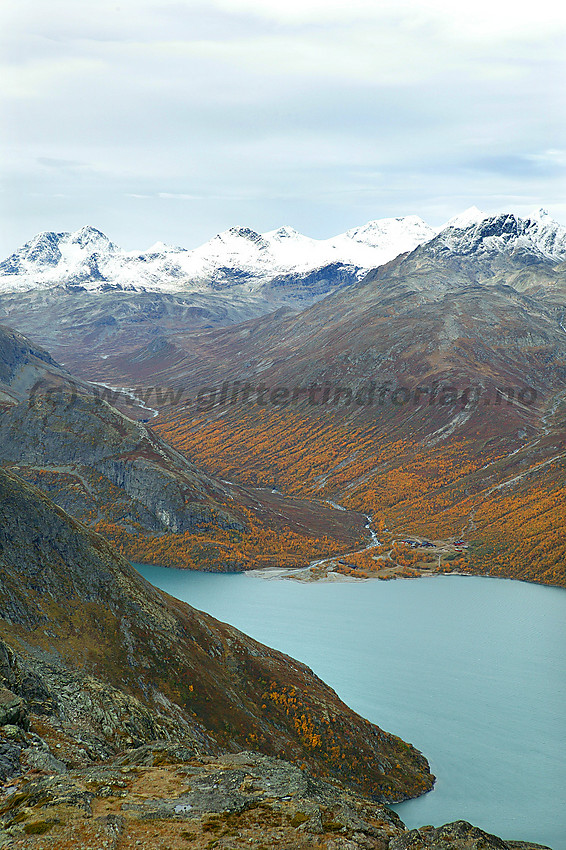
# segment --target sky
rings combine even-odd
[[[88,223],[128,250],[146,248],[159,240],[191,249],[230,226],[245,225],[262,232],[287,224],[312,237],[326,238],[375,218],[416,214],[436,226],[473,204],[488,212],[510,210],[523,214],[541,206],[566,223],[566,68],[566,13],[555,0],[475,0],[466,4],[444,0],[256,0],[95,0],[3,0],[0,12],[0,113],[2,152],[0,255],[5,256],[40,230],[73,231]]]

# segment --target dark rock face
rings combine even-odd
[[[4,782],[8,779],[21,773],[20,758],[22,747],[18,742],[12,740],[0,738],[0,781]]]
[[[0,407],[0,462],[19,465],[23,474],[33,478],[50,469],[55,478],[44,476],[47,491],[51,487],[57,501],[65,507],[80,514],[88,512],[89,502],[99,509],[113,499],[104,489],[111,484],[123,493],[126,517],[153,532],[173,531],[180,533],[202,526],[210,525],[228,529],[245,527],[241,517],[224,506],[231,498],[225,487],[202,473],[141,423],[135,422],[105,402],[102,390],[97,394],[92,386],[75,380],[46,353],[15,332],[0,327],[0,383],[10,395],[8,404]],[[65,476],[70,479],[67,486],[61,486]]]
[[[6,463],[46,470],[53,469],[71,474],[78,468],[78,480],[82,469],[89,480],[95,471],[145,509],[138,518],[152,530],[183,532],[202,524],[211,524],[226,528],[242,528],[243,524],[221,504],[229,499],[225,487],[201,473],[185,459],[175,453],[143,424],[133,422],[101,400],[84,394],[48,391],[44,394],[39,393],[27,402],[11,407],[0,413],[0,458]],[[96,492],[102,485],[94,479],[80,488]],[[99,499],[102,504],[105,497],[100,493]]]
[[[288,292],[293,298],[298,300],[302,298],[309,303],[315,298],[320,298],[339,288],[353,284],[359,279],[361,268],[347,264],[335,262],[307,272],[282,275],[275,277],[264,287],[264,291],[272,290],[280,295],[284,292]]]
[[[40,234],[25,245],[18,253],[21,257],[34,262],[41,266],[56,266],[61,258],[61,252],[59,246],[63,233],[46,232]]]
[[[485,832],[465,821],[456,821],[437,828],[426,826],[406,832],[393,838],[389,845],[389,850],[510,850],[521,847],[525,850],[548,849],[538,845],[520,842],[507,842],[496,836]]]
[[[56,367],[58,366],[48,352],[37,346],[32,345],[25,337],[7,328],[0,326],[0,384],[10,384],[19,371],[28,366],[37,366],[41,367],[46,365]]]

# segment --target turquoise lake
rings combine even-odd
[[[505,839],[529,840],[566,850],[566,590],[492,578],[444,576],[407,580],[305,584],[287,580],[267,580],[251,574],[210,574],[135,565],[152,584],[254,637],[303,661],[336,690],[340,697],[360,714],[415,745],[427,756],[437,780],[434,791],[393,807],[409,827],[464,819]]]

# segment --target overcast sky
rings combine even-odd
[[[509,209],[523,213],[541,205],[566,223],[565,168],[565,97],[566,15],[555,0],[474,0],[465,5],[444,0],[180,0],[3,0],[0,25],[3,34],[0,102],[4,151],[0,251],[3,257],[40,230],[74,230],[89,223],[126,248],[145,248],[159,240],[192,248],[229,226],[246,225],[262,232],[286,223],[313,237],[327,237],[374,218],[416,213],[435,226],[473,203],[488,212]]]

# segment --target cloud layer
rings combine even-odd
[[[380,216],[417,213],[435,225],[472,203],[491,211],[508,208],[523,212],[544,204],[557,218],[566,218],[564,199],[565,132],[564,71],[566,17],[557,4],[541,0],[534,4],[480,0],[465,7],[442,0],[349,0],[218,0],[175,2],[104,0],[89,5],[70,0],[4,0],[1,25],[4,36],[1,98],[5,171],[2,205],[5,218],[1,248],[4,255],[41,229],[72,230],[90,222],[127,247],[140,247],[160,239],[192,247],[219,230],[240,223],[265,231],[286,222],[312,236],[323,237]]]

